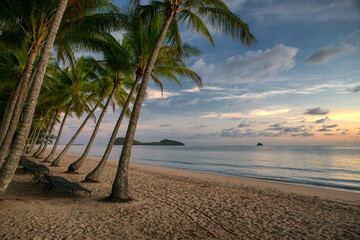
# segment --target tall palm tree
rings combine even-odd
[[[58,106],[64,106],[66,109],[58,132],[57,137],[51,152],[45,159],[44,162],[50,162],[55,152],[61,137],[64,126],[67,118],[70,112],[75,112],[76,115],[79,116],[85,111],[89,111],[90,107],[88,105],[89,96],[94,86],[90,81],[93,75],[89,69],[88,64],[84,62],[83,58],[80,58],[78,62],[71,69],[67,68],[63,69],[60,69],[52,75],[47,76],[47,80],[49,87],[54,90],[47,93],[49,95],[48,99],[54,98]]]
[[[127,101],[118,119],[104,154],[101,160],[94,170],[87,175],[85,179],[86,182],[97,182],[100,175],[107,161],[113,146],[122,121],[129,107],[130,100],[134,94],[140,80],[144,73],[148,59],[152,50],[152,47],[156,40],[161,28],[159,28],[159,22],[153,21],[149,23],[144,22],[142,19],[135,15],[132,20],[130,26],[131,31],[127,32],[124,36],[123,44],[121,45],[109,34],[104,36],[104,43],[102,45],[115,52],[106,52],[104,54],[108,61],[116,63],[117,62],[116,58],[129,58],[131,64],[134,70],[136,79],[131,90]],[[159,57],[156,62],[153,70],[152,77],[156,84],[162,88],[162,85],[158,77],[163,77],[174,80],[180,84],[175,75],[186,76],[196,81],[201,88],[201,79],[195,73],[188,69],[182,61],[181,58],[174,49],[169,46],[164,46],[160,51]],[[186,44],[184,56],[189,59],[193,56],[197,56],[201,53],[196,49],[191,47]],[[122,52],[125,56],[118,54],[113,54],[116,52]]]
[[[50,111],[50,109],[48,109],[43,112],[45,112],[45,116],[44,117],[40,117],[39,121],[39,125],[35,133],[30,145],[29,150],[28,148],[27,153],[31,153],[33,149],[33,148],[37,142],[41,129],[42,129],[46,119]]]
[[[56,9],[56,3],[61,0],[52,1],[28,0],[30,1],[16,0],[5,0],[0,3],[0,23],[7,27],[1,29],[3,38],[15,39],[25,36],[29,43],[29,60],[16,89],[20,89],[10,100],[16,102],[14,112],[8,111],[6,117],[11,119],[8,127],[5,126],[0,136],[0,140],[5,133],[4,141],[0,149],[0,161],[6,157],[10,145],[16,130],[21,112],[25,101],[26,92],[29,88],[29,81],[32,71],[35,58],[49,31],[50,25],[54,17],[54,13]],[[100,31],[106,29],[114,30],[115,23],[122,25],[119,21],[121,15],[117,14],[117,8],[107,0],[72,0],[66,7],[64,14],[64,18],[60,26],[61,33],[66,31],[87,34],[93,31]],[[110,11],[106,15],[104,11]],[[76,29],[73,31],[69,30]]]
[[[69,173],[73,172],[79,169],[86,159],[87,155],[89,153],[98,131],[103,118],[111,101],[113,102],[113,107],[115,104],[113,98],[115,98],[118,105],[123,106],[127,98],[127,93],[121,86],[126,80],[126,72],[120,71],[112,71],[112,69],[104,68],[105,76],[102,76],[107,80],[113,81],[113,86],[110,94],[109,95],[105,105],[98,119],[95,127],[93,131],[92,135],[84,152],[81,157],[71,164],[68,168]]]
[[[60,0],[57,5],[53,20],[48,34],[47,35],[42,53],[40,57],[36,74],[28,99],[19,128],[18,133],[15,137],[12,145],[10,151],[9,155],[0,170],[0,196],[4,193],[13,177],[25,144],[26,139],[29,132],[35,110],[36,104],[38,98],[44,75],[48,62],[54,41],[63,15],[67,4],[68,0]]]
[[[33,66],[35,62],[35,59],[40,50],[40,48],[44,41],[52,20],[55,6],[53,1],[49,2],[33,0],[28,1],[14,0],[5,0],[0,3],[2,11],[0,11],[0,20],[3,24],[2,35],[14,41],[22,41],[22,39],[26,38],[28,43],[27,49],[29,53],[26,66],[19,80],[15,91],[10,101],[9,105],[14,106],[13,111],[7,111],[5,123],[9,122],[9,125],[3,128],[0,136],[4,139],[0,149],[0,161],[4,159],[8,150],[16,130],[20,116],[25,100],[27,93],[30,77],[33,72]]]
[[[45,142],[47,137],[48,132],[49,132],[51,127],[51,123],[53,122],[56,117],[55,114],[56,112],[53,108],[50,118],[48,120],[43,136],[38,149],[34,152],[33,156],[35,157],[41,152],[44,147]]]
[[[60,109],[55,109],[54,112],[54,117],[51,122],[50,128],[49,129],[48,134],[45,139],[44,145],[40,152],[36,155],[34,156],[37,158],[42,158],[43,155],[46,150],[48,145],[50,141],[51,135],[53,131],[55,125],[57,121],[58,116],[60,111]]]
[[[128,173],[131,151],[137,124],[142,104],[145,97],[147,86],[158,55],[169,28],[170,38],[175,43],[180,43],[178,23],[187,23],[187,27],[194,30],[204,35],[213,43],[211,36],[202,19],[207,19],[210,25],[219,30],[223,30],[224,33],[230,35],[234,40],[239,40],[244,44],[249,45],[255,40],[248,27],[241,19],[230,11],[226,4],[219,0],[208,0],[204,1],[194,0],[165,0],[161,1],[152,1],[151,4],[143,8],[143,16],[150,20],[154,15],[159,14],[164,17],[164,24],[149,59],[140,87],[136,100],[134,104],[119,162],[118,170],[113,184],[111,193],[107,200],[119,202],[130,200],[128,186]],[[181,49],[178,51],[181,53]]]

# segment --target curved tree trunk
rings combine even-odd
[[[35,135],[35,137],[32,141],[30,147],[27,152],[27,153],[31,153],[33,149],[33,148],[36,144],[37,141],[42,128],[45,122],[49,112],[50,112],[50,110],[49,108],[46,112],[45,116],[42,120],[40,126],[37,131]]]
[[[44,133],[44,135],[38,149],[37,150],[32,156],[35,157],[40,153],[43,148],[47,135],[47,133],[48,133],[55,114],[55,112],[54,110],[46,126]]]
[[[39,50],[39,46],[35,45],[31,50],[29,55],[28,62],[24,71],[24,75],[22,81],[21,87],[16,103],[14,110],[12,114],[11,120],[9,125],[4,139],[1,146],[0,151],[0,166],[7,156],[15,133],[17,128],[20,117],[24,104],[27,93],[27,88],[35,60],[37,54],[38,54]]]
[[[59,142],[63,129],[65,123],[71,107],[73,102],[73,100],[71,100],[67,108],[64,116],[60,127],[58,133],[56,140],[56,141],[50,154],[46,158],[43,162],[50,162],[51,156],[52,158],[51,152],[53,155],[55,151]]]
[[[94,170],[87,175],[84,181],[87,182],[98,182],[99,177],[102,171],[106,164],[108,158],[110,154],[116,138],[116,136],[121,125],[122,120],[125,116],[130,104],[132,98],[136,90],[138,84],[141,78],[141,76],[137,76],[133,86],[129,94],[126,102],[118,119],[110,139],[105,152],[101,160]]]
[[[171,11],[167,17],[158,39],[150,56],[139,91],[136,98],[130,119],[121,155],[119,161],[117,173],[114,182],[112,186],[112,190],[111,195],[106,199],[110,201],[121,202],[125,202],[131,200],[129,196],[128,185],[128,176],[130,157],[137,124],[140,113],[141,107],[146,94],[147,85],[148,85],[151,74],[153,68],[162,44],[169,26],[176,12]]]
[[[15,137],[12,145],[10,151],[10,153],[0,171],[0,196],[4,193],[12,179],[19,162],[22,152],[31,124],[32,120],[35,110],[43,79],[55,38],[64,12],[67,4],[68,0],[60,0],[57,8],[48,34],[45,43],[44,48],[39,61],[38,66],[39,66],[28,100],[26,107],[25,106],[23,117],[19,128],[18,133]]]
[[[110,103],[115,91],[116,91],[118,83],[116,82],[114,82],[114,86],[112,91],[108,98],[108,99],[99,117],[91,137],[87,146],[84,152],[81,157],[70,165],[67,172],[70,173],[75,171],[80,168],[84,161],[85,161],[88,154],[91,148],[96,136],[102,121],[103,117],[104,117],[108,107],[109,103]]]
[[[17,82],[15,89],[13,90],[6,108],[0,132],[0,146],[1,146],[6,135],[7,130],[9,126],[13,113],[15,107],[20,91],[22,83],[22,78],[23,80],[22,76]]]
[[[94,113],[95,111],[102,101],[103,100],[99,101],[93,109],[88,115],[79,128],[70,141],[62,151],[57,157],[54,161],[55,163],[56,161],[58,165],[60,161],[64,155],[68,150],[76,139],[78,135],[79,135],[86,124],[87,122]],[[50,154],[45,160],[46,161],[50,161],[56,150],[56,147],[54,146],[53,150]]]
[[[49,142],[50,142],[51,134],[53,130],[56,123],[57,118],[59,110],[54,111],[56,112],[53,120],[47,137],[43,148],[42,149],[35,157],[37,158],[41,158],[46,150]]]
[[[24,152],[28,146],[29,143],[30,145],[35,136],[35,132],[36,134],[38,127],[39,129],[39,125],[41,121],[41,118],[39,118],[34,125],[34,126],[30,135],[27,139],[26,142],[24,149]]]

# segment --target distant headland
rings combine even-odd
[[[165,139],[158,142],[142,142],[135,140],[133,141],[133,145],[142,145],[159,146],[184,146],[185,144],[181,142],[176,141],[167,139]],[[123,145],[125,138],[121,137],[117,138],[116,137],[114,145]]]

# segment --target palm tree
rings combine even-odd
[[[55,115],[56,111],[54,110],[52,110],[52,112],[51,116],[48,121],[46,127],[41,141],[39,147],[36,152],[32,155],[35,157],[41,152],[44,146],[46,140],[47,134],[50,130],[51,126],[51,123],[55,120],[53,119],[57,117]]]
[[[10,124],[12,113],[15,107],[16,101],[11,100],[19,93],[21,85],[18,80],[21,76],[24,69],[26,63],[27,53],[28,52],[20,48],[15,50],[6,51],[0,50],[0,77],[1,85],[0,90],[1,94],[0,99],[1,110],[3,110],[3,113],[1,117],[0,140],[0,147],[5,137],[6,131]],[[4,109],[4,105],[6,108]]]
[[[54,90],[47,93],[49,95],[47,99],[48,100],[52,98],[56,101],[58,106],[62,106],[66,107],[65,113],[60,126],[55,143],[49,155],[45,158],[44,162],[50,162],[55,152],[62,134],[63,129],[67,118],[70,112],[75,112],[78,117],[85,111],[89,111],[90,107],[88,106],[89,96],[94,86],[90,81],[93,75],[91,72],[87,63],[85,63],[83,58],[80,58],[78,62],[73,66],[71,70],[68,68],[58,70],[53,76],[47,76],[47,80],[49,87]]]
[[[41,129],[42,129],[46,119],[50,111],[50,109],[48,109],[43,112],[45,112],[45,116],[44,117],[40,117],[39,120],[39,124],[38,128],[37,128],[33,138],[32,139],[29,149],[28,148],[27,153],[31,153],[33,149],[33,148],[37,142]]]
[[[113,51],[104,54],[109,61],[114,63],[118,62],[115,58],[122,58],[127,57],[129,58],[136,75],[136,79],[131,90],[127,101],[118,119],[104,154],[101,160],[94,170],[87,175],[85,179],[86,182],[97,182],[110,154],[122,121],[129,107],[130,100],[134,94],[140,80],[144,73],[150,53],[160,31],[159,24],[154,21],[150,23],[146,23],[140,18],[134,15],[130,25],[132,30],[126,33],[122,45],[109,34],[104,36],[104,43],[100,44]],[[156,84],[163,88],[158,77],[161,76],[169,79],[174,80],[180,84],[174,73],[180,76],[188,76],[197,82],[200,88],[201,86],[201,80],[195,73],[188,69],[186,67],[174,49],[169,46],[164,46],[161,50],[153,71],[152,77]],[[185,56],[190,59],[193,56],[197,56],[201,53],[196,49],[191,47],[186,44],[185,51]],[[123,52],[124,57],[120,54],[114,54],[114,52]]]
[[[59,0],[47,2],[48,1],[31,0],[27,1],[19,0],[5,0],[0,3],[0,23],[7,28],[1,28],[1,35],[2,39],[21,39],[25,36],[29,44],[29,60],[17,87],[16,92],[10,100],[16,102],[14,112],[8,111],[6,117],[12,119],[8,121],[4,121],[10,123],[9,127],[4,126],[3,130],[0,134],[0,139],[4,139],[0,149],[0,161],[6,157],[9,148],[14,135],[25,100],[26,92],[29,88],[29,81],[31,73],[35,74],[36,71],[32,71],[35,58],[49,31],[50,25],[53,21],[56,4]],[[116,7],[107,0],[75,0],[69,2],[66,8],[63,21],[61,23],[60,33],[65,31],[88,34],[92,31],[100,31],[106,29],[110,29],[114,30],[114,24],[121,25],[120,18]],[[106,15],[104,11],[109,11]],[[73,31],[69,30],[76,29]]]
[[[11,147],[10,153],[5,162],[0,170],[0,196],[4,193],[13,177],[25,144],[26,139],[29,132],[37,101],[45,72],[56,35],[58,29],[67,4],[68,0],[59,0],[50,29],[47,35],[42,53],[39,60],[38,67],[31,91],[30,91],[27,104],[24,110],[23,116],[19,127],[18,134],[14,137],[14,142]]]
[[[14,0],[5,0],[1,2],[0,20],[3,24],[2,35],[12,41],[22,41],[26,37],[28,44],[28,50],[29,54],[26,66],[19,80],[14,93],[10,101],[9,106],[15,106],[12,111],[7,111],[5,123],[9,122],[9,126],[5,126],[2,130],[0,140],[4,138],[0,150],[0,161],[2,161],[7,155],[8,150],[16,130],[22,109],[26,98],[30,77],[33,72],[33,66],[35,62],[35,59],[45,38],[53,17],[54,2],[49,2],[32,0],[28,1]]]
[[[150,5],[144,7],[142,12],[145,19],[150,19],[157,14],[161,14],[164,18],[164,23],[155,45],[150,56],[140,87],[136,100],[134,104],[119,162],[118,170],[112,187],[112,191],[107,200],[121,202],[130,200],[128,188],[128,171],[132,146],[139,116],[142,104],[145,97],[147,86],[159,52],[170,26],[170,39],[175,43],[180,43],[178,23],[183,23],[187,22],[188,27],[204,35],[213,43],[211,36],[208,30],[202,20],[203,17],[208,20],[209,24],[218,30],[222,30],[236,40],[240,40],[244,44],[249,45],[255,40],[246,24],[237,16],[232,13],[226,5],[220,0],[209,0],[205,1],[193,0],[164,0],[162,1],[152,1]],[[181,53],[181,49],[178,51]]]
[[[54,117],[51,122],[51,125],[49,129],[48,134],[46,137],[44,145],[40,152],[36,155],[34,156],[37,158],[41,158],[46,150],[48,145],[50,141],[51,135],[53,131],[55,124],[56,124],[60,109],[55,109],[54,112]]]
[[[102,120],[111,101],[113,101],[113,107],[115,104],[113,98],[115,97],[116,101],[119,106],[124,105],[124,103],[128,94],[126,92],[122,87],[120,87],[123,82],[127,80],[126,72],[121,71],[114,71],[113,69],[109,69],[105,67],[102,72],[106,72],[106,75],[102,77],[105,78],[105,81],[109,81],[113,82],[113,86],[111,92],[101,113],[98,119],[92,135],[86,148],[84,152],[81,157],[71,164],[68,168],[69,173],[73,172],[80,168],[84,162],[91,148],[96,136],[100,126]]]

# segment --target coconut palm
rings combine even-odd
[[[28,40],[30,52],[28,63],[16,89],[19,89],[19,94],[13,94],[11,100],[16,102],[14,112],[8,111],[6,116],[11,118],[9,127],[5,127],[0,136],[0,141],[2,134],[6,134],[4,142],[1,146],[0,151],[0,161],[4,159],[8,150],[14,135],[25,99],[27,90],[29,89],[29,80],[32,71],[35,58],[47,35],[54,16],[56,5],[60,0],[52,1],[31,0],[27,1],[17,0],[5,0],[1,2],[0,19],[1,25],[7,27],[1,29],[1,35],[3,39],[23,39],[20,37],[25,36]],[[64,18],[60,26],[60,30],[85,34],[89,34],[92,31],[115,30],[115,23],[121,25],[119,15],[116,7],[107,0],[75,0],[69,2],[64,13]],[[69,31],[74,28],[74,31]]]
[[[21,87],[18,80],[20,78],[23,71],[26,63],[27,53],[24,48],[19,48],[19,49],[7,51],[4,50],[0,50],[0,78],[1,84],[0,88],[1,96],[0,104],[3,111],[3,113],[1,116],[0,141],[0,146],[5,136],[6,130],[10,123],[11,118],[9,117],[13,111],[15,107],[16,101],[10,101],[20,91],[19,87]],[[7,107],[4,109],[5,105]]]
[[[87,175],[85,179],[86,182],[97,182],[100,175],[107,161],[113,146],[122,121],[129,106],[131,97],[133,96],[146,67],[147,62],[153,46],[161,29],[159,27],[159,22],[153,21],[149,23],[145,23],[142,19],[134,15],[130,25],[132,30],[126,33],[122,45],[109,34],[103,36],[105,42],[101,45],[106,47],[114,52],[109,52],[104,54],[109,62],[119,62],[115,59],[121,57],[121,58],[128,57],[135,72],[136,80],[129,94],[129,97],[118,119],[104,154],[101,160],[94,170]],[[175,75],[190,77],[198,83],[199,87],[201,87],[201,80],[195,73],[188,69],[186,67],[174,49],[168,46],[164,46],[161,50],[152,74],[152,79],[162,88],[161,82],[158,77],[164,77],[179,82]],[[199,55],[201,53],[196,49],[186,45],[184,55],[188,58]],[[126,56],[122,57],[122,54],[113,54],[115,52],[121,52]]]
[[[62,134],[63,129],[67,118],[70,113],[73,112],[79,117],[85,111],[89,111],[90,108],[88,104],[90,94],[94,86],[91,82],[93,75],[89,68],[89,64],[85,63],[82,57],[71,70],[70,68],[60,69],[52,75],[47,75],[47,87],[51,90],[43,97],[48,101],[52,99],[54,103],[51,105],[59,106],[63,106],[65,111],[53,148],[49,155],[46,157],[45,162],[50,162],[55,152]]]
[[[50,111],[50,109],[46,109],[48,110],[44,110],[45,116],[40,117],[39,120],[39,125],[31,141],[29,149],[28,148],[27,153],[31,153],[33,149],[33,148],[37,142],[41,129],[42,129],[46,119]]]
[[[28,98],[28,102],[24,110],[23,116],[19,127],[18,134],[14,137],[14,142],[11,147],[9,155],[0,170],[0,196],[4,193],[13,177],[25,144],[26,139],[29,132],[37,101],[45,72],[56,35],[58,29],[64,12],[67,4],[68,0],[60,0],[56,8],[53,20],[52,20],[50,29],[47,35],[42,53],[39,60],[38,67],[34,81]]]
[[[218,30],[222,30],[225,34],[230,35],[233,39],[238,40],[244,44],[249,45],[255,40],[246,24],[237,16],[232,13],[223,1],[219,0],[208,0],[204,1],[196,0],[165,0],[161,1],[151,1],[151,4],[144,7],[142,11],[143,16],[147,19],[151,19],[157,14],[164,16],[164,21],[163,26],[149,59],[132,112],[120,158],[117,173],[112,188],[111,194],[107,199],[111,201],[121,202],[130,200],[128,188],[128,173],[131,151],[137,124],[142,104],[145,97],[147,86],[158,55],[165,38],[168,32],[172,43],[181,43],[178,23],[187,23],[187,27],[200,33],[207,37],[213,45],[211,36],[202,19],[206,19],[211,26]],[[181,49],[178,51],[181,53]]]
[[[8,38],[11,42],[21,41],[25,38],[27,39],[28,45],[27,49],[29,54],[26,66],[19,80],[15,91],[10,101],[9,105],[14,105],[13,111],[8,111],[5,116],[6,118],[5,123],[9,122],[9,126],[4,126],[1,133],[3,140],[0,150],[0,161],[4,159],[8,150],[16,130],[21,112],[24,104],[28,88],[30,77],[33,72],[33,67],[36,57],[40,50],[40,48],[44,41],[52,20],[55,6],[53,1],[49,2],[34,0],[27,1],[15,0],[5,0],[0,2],[0,20],[3,24],[2,33],[3,39]]]
[[[53,118],[49,123],[51,122],[50,128],[49,129],[47,137],[46,134],[44,136],[45,142],[44,140],[44,145],[40,152],[34,156],[37,158],[42,158],[43,155],[46,150],[48,145],[50,141],[51,135],[53,131],[55,125],[57,121],[58,116],[60,111],[60,109],[56,108],[53,112],[54,117]],[[45,137],[46,136],[46,139]]]
[[[102,80],[106,82],[112,83],[112,88],[110,93],[111,94],[107,93],[108,99],[98,119],[95,127],[91,137],[87,146],[84,152],[81,157],[71,164],[68,168],[68,172],[73,172],[80,168],[84,162],[91,148],[94,141],[102,120],[105,115],[107,108],[112,101],[114,107],[116,102],[118,106],[123,106],[126,101],[128,93],[122,88],[123,84],[127,82],[133,82],[132,76],[126,76],[129,74],[127,70],[125,65],[120,65],[116,70],[114,69],[107,68],[106,64],[100,64],[99,68],[101,69],[102,75]]]

